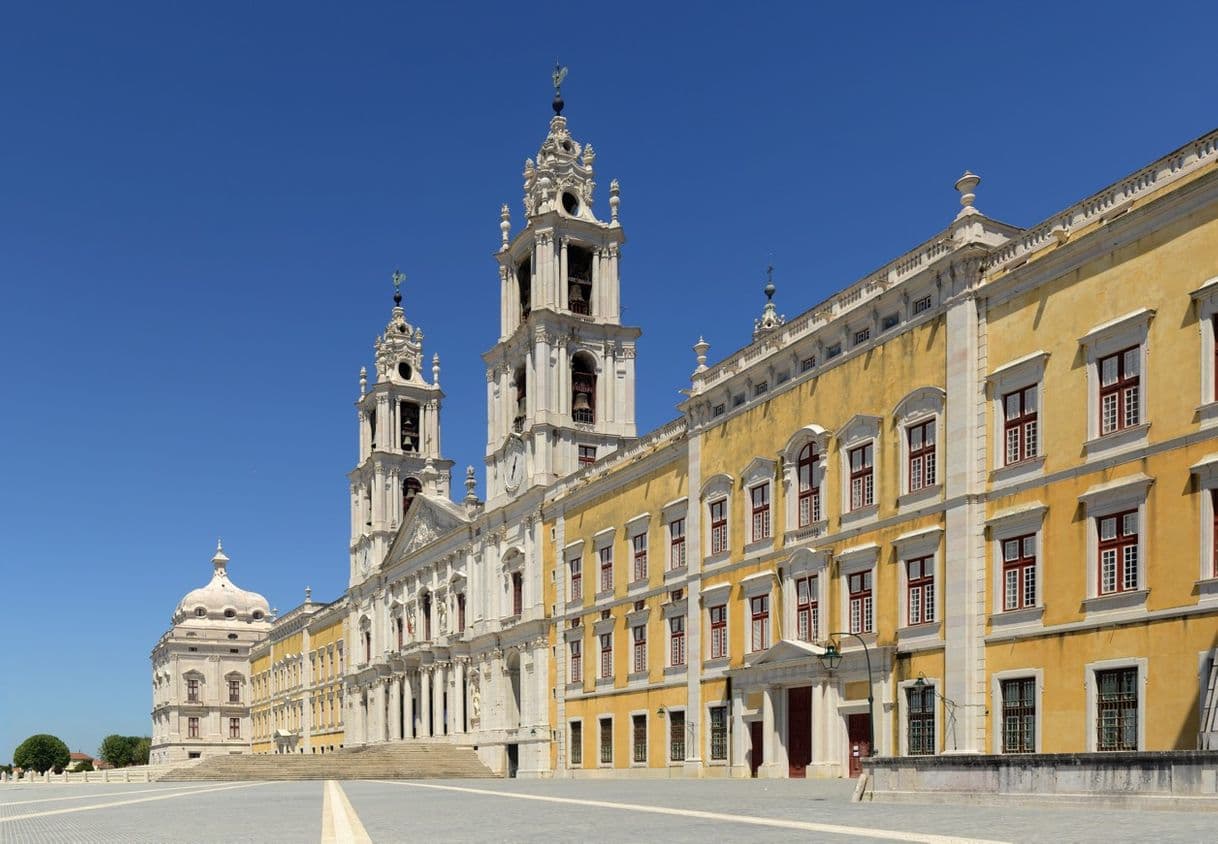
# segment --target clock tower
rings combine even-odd
[[[452,461],[442,458],[440,439],[440,409],[443,396],[439,382],[439,355],[431,357],[431,382],[424,378],[423,331],[406,321],[400,287],[405,278],[400,272],[394,272],[394,306],[389,323],[375,344],[375,382],[369,386],[366,369],[360,370],[360,394],[356,404],[359,429],[359,463],[349,474],[351,500],[350,585],[363,581],[380,564],[417,495],[449,498]]]
[[[610,182],[609,221],[599,219],[594,211],[593,147],[578,143],[569,133],[559,89],[564,73],[555,72],[554,113],[536,160],[527,159],[524,169],[524,228],[512,236],[509,206],[501,207],[501,245],[496,255],[500,284],[501,317],[499,341],[483,356],[487,371],[488,435],[486,454],[488,506],[495,506],[537,484],[548,484],[617,449],[623,441],[635,438],[635,352],[640,330],[620,324],[620,256],[625,237],[619,222],[620,195],[617,181]]]

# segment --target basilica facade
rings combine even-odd
[[[350,480],[349,590],[322,614],[298,613],[261,670],[326,651],[339,655],[339,676],[301,672],[341,707],[317,747],[423,740],[471,744],[492,769],[519,776],[855,776],[867,756],[1165,750],[1212,746],[1218,730],[1218,132],[1201,137],[1028,229],[995,220],[980,210],[972,172],[955,182],[960,204],[923,243],[787,320],[767,295],[748,345],[712,363],[707,342],[695,343],[686,395],[672,421],[640,436],[634,425],[637,328],[621,324],[619,260],[625,240],[617,181],[610,182],[607,213],[595,210],[594,150],[571,135],[559,101],[538,154],[525,163],[523,221],[501,209],[498,338],[486,353],[485,501],[469,466],[454,501],[453,464],[442,452],[440,369],[398,296],[355,400],[360,449]],[[295,737],[263,729],[259,751],[302,752]],[[303,644],[305,630],[332,631],[321,650]]]

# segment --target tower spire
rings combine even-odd
[[[555,67],[552,76],[552,80],[555,91],[555,96],[551,104],[556,116],[561,116],[565,104],[561,94],[561,86],[566,77],[568,72],[568,68],[560,65],[556,58]]]

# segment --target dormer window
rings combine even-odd
[[[403,452],[419,452],[419,407],[415,402],[401,401],[399,405],[400,431],[400,446]]]
[[[264,616],[262,612],[257,610],[252,613],[252,618],[255,620],[262,620]]]
[[[583,315],[591,315],[592,277],[592,252],[586,248],[570,245],[567,250],[568,288],[568,305],[571,312]]]
[[[516,276],[519,291],[520,311],[520,317],[521,321],[525,320],[531,312],[531,258],[527,258],[517,267]]]
[[[236,612],[232,609],[226,609],[224,612],[224,617],[230,619],[236,617]]]
[[[571,382],[572,390],[572,417],[575,422],[594,423],[596,419],[596,382],[595,363],[587,353],[580,352],[573,357]]]
[[[204,607],[197,607],[195,610],[195,615],[198,617],[204,617],[208,614]]]

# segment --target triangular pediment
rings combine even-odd
[[[793,640],[781,639],[749,663],[751,667],[760,665],[780,663],[793,660],[819,656],[825,652],[824,648],[811,643]]]
[[[435,541],[453,530],[468,524],[468,520],[464,514],[457,506],[446,500],[431,497],[419,492],[412,503],[406,518],[396,536],[388,556],[388,560],[395,560],[410,554]]]

